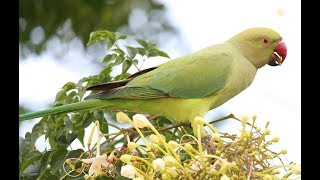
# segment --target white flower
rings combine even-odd
[[[164,170],[165,166],[165,164],[164,160],[160,159],[162,158],[158,158],[152,162],[153,167],[155,171],[157,171]]]
[[[120,123],[128,123],[132,120],[127,116],[128,115],[122,112],[118,112],[116,115],[116,120]]]
[[[92,176],[94,174],[98,174],[101,170],[101,166],[106,167],[104,168],[112,167],[110,166],[111,164],[105,159],[107,159],[107,155],[105,154],[101,155],[103,156],[98,156],[94,158],[86,159],[82,159],[82,163],[83,162],[87,164],[91,164],[89,171],[89,176]]]
[[[191,170],[190,168],[191,171],[189,172],[194,173],[196,171],[198,171],[202,169],[201,161],[201,157],[198,155],[196,155],[195,157],[195,161],[194,159],[190,164],[191,164],[190,166]],[[204,161],[206,161],[209,159],[205,158],[204,157]]]
[[[127,165],[121,167],[121,175],[128,178],[132,179],[135,178],[136,170],[132,165],[127,164]]]
[[[140,114],[137,114],[133,116],[133,121],[135,125],[139,128],[141,128],[148,127],[150,124],[149,120],[144,116]]]
[[[202,168],[201,163],[198,161],[194,162],[196,163],[192,163],[191,167],[190,165],[191,170],[194,170],[190,172],[198,171]]]

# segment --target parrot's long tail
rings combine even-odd
[[[25,114],[19,115],[19,119],[20,121],[23,120],[31,119],[41,117],[48,115],[64,113],[79,111],[83,110],[99,108],[103,107],[112,106],[112,101],[106,100],[90,99],[92,100],[87,100],[80,102],[64,105],[46,109],[34,112],[27,113]]]

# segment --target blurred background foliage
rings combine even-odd
[[[107,29],[111,31],[118,31],[130,35],[135,35],[139,38],[146,39],[158,43],[164,32],[172,36],[176,35],[176,29],[170,24],[165,16],[165,8],[163,4],[153,0],[96,0],[92,1],[84,0],[70,0],[66,1],[62,0],[20,0],[19,13],[19,34],[20,56],[26,56],[30,53],[40,53],[46,49],[46,44],[52,37],[56,37],[65,42],[71,41],[74,38],[79,38],[84,45],[88,40],[90,32],[103,29]],[[68,27],[72,29],[71,32]]]
[[[166,10],[164,5],[155,0],[96,0],[92,1],[82,0],[70,0],[66,1],[62,0],[20,0],[19,13],[19,61],[23,61],[30,57],[35,57],[44,54],[51,56],[56,61],[69,61],[70,58],[76,58],[65,55],[73,51],[78,52],[79,56],[83,56],[82,49],[86,55],[94,58],[89,58],[83,57],[88,61],[93,61],[92,63],[98,71],[103,68],[101,60],[105,54],[105,49],[97,44],[88,48],[86,44],[88,41],[90,32],[105,29],[116,32],[117,31],[135,38],[145,39],[156,43],[161,48],[161,44],[170,43],[168,39],[180,44],[175,50],[183,48],[179,39],[179,35],[176,29],[170,22],[166,16]],[[20,104],[19,109],[19,113],[26,112],[21,110],[29,109],[24,104]],[[87,71],[82,69],[81,71]]]

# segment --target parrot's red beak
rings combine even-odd
[[[273,54],[268,64],[268,65],[273,66],[277,66],[282,64],[286,57],[287,53],[287,48],[285,42],[281,40],[277,45],[274,50]]]

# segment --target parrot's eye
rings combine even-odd
[[[270,44],[270,40],[267,38],[262,38],[261,42],[263,42],[261,43],[267,45]]]

